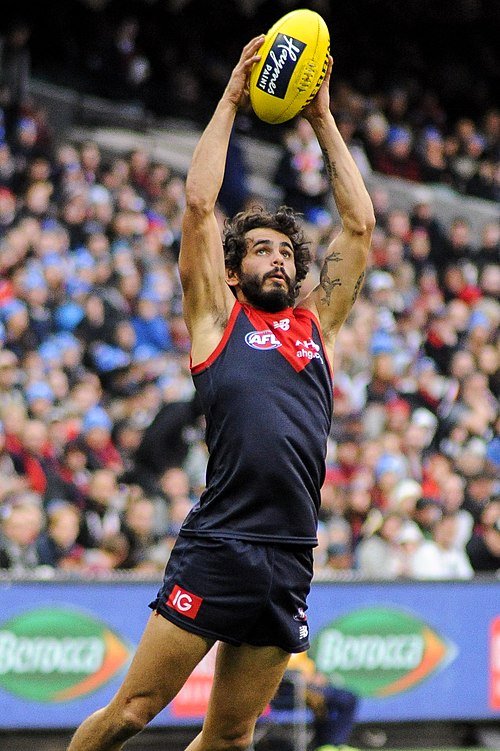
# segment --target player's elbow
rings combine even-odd
[[[185,199],[186,203],[186,211],[195,216],[201,217],[205,216],[213,211],[215,206],[215,198],[208,193],[203,187],[196,182],[190,182],[188,181],[186,185]]]
[[[365,220],[365,231],[367,234],[368,232],[370,239],[376,224],[376,219],[373,207],[370,203],[370,208],[367,210]]]
[[[352,220],[350,229],[353,235],[355,235],[360,238],[366,238],[368,242],[370,241],[376,222],[375,216],[372,207],[368,208],[365,211],[358,214]]]
[[[351,234],[352,238],[360,248],[364,248],[367,254],[370,246],[372,234],[375,226],[375,217],[372,211],[368,211],[364,214],[361,214],[353,218],[346,227],[347,231]]]

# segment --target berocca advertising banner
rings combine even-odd
[[[313,583],[307,614],[311,637],[309,657],[332,684],[347,687],[360,696],[359,722],[380,722],[500,718],[500,612],[499,582],[487,580],[470,582],[360,583]],[[93,711],[107,703],[119,688],[151,611],[147,607],[157,590],[158,582],[1,582],[0,587],[0,728],[73,728]],[[215,648],[202,661],[174,701],[152,723],[158,725],[199,724],[206,709],[214,670]]]
[[[37,702],[49,704],[74,700],[95,692],[111,680],[126,664],[133,650],[123,639],[107,627],[104,622],[73,609],[55,606],[28,610],[0,625],[0,688],[15,696]]]
[[[455,644],[439,634],[424,621],[409,612],[393,607],[372,607],[352,611],[328,623],[314,637],[310,654],[318,670],[327,676],[333,684],[341,685],[364,697],[382,697],[397,694],[410,689],[427,678],[436,670],[445,667],[456,656],[457,650]]]

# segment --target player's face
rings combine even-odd
[[[271,313],[293,305],[295,300],[295,288],[296,272],[293,245],[287,236],[275,230],[265,228],[249,230],[246,235],[247,245],[247,252],[242,260],[241,269],[238,275],[239,288],[245,301]]]

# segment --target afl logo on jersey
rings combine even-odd
[[[271,330],[263,330],[261,331],[253,331],[246,334],[245,339],[246,344],[254,349],[261,350],[268,350],[275,349],[281,346],[281,342],[276,337]]]

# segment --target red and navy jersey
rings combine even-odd
[[[206,416],[206,439],[209,452],[206,487],[199,501],[188,515],[181,529],[181,535],[220,537],[287,544],[315,545],[320,492],[324,477],[327,439],[330,431],[333,406],[332,374],[317,320],[309,310],[288,308],[277,313],[268,313],[236,301],[221,341],[208,360],[192,368],[192,376]]]

